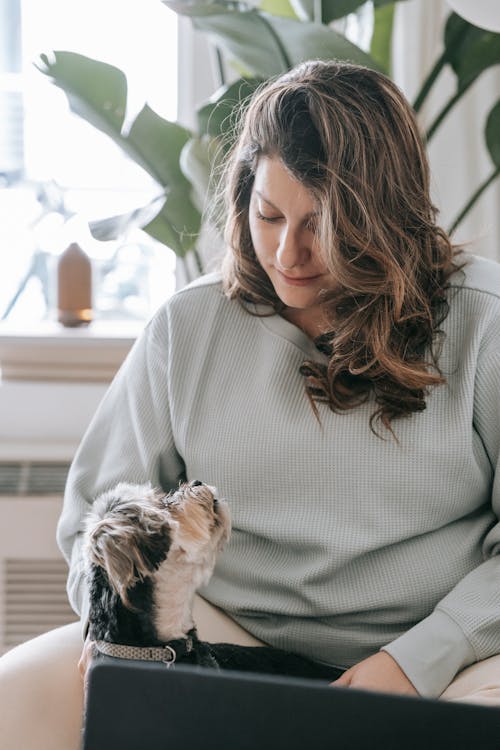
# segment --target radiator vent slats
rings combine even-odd
[[[21,464],[17,463],[13,464],[2,463],[0,466],[0,495],[17,495],[20,481],[21,468]]]
[[[66,462],[27,462],[0,462],[0,496],[22,496],[59,495],[63,493],[70,464]]]
[[[8,559],[4,560],[4,586],[5,598],[4,647],[10,648],[42,633],[78,619],[67,602],[66,587],[67,567],[64,560],[52,559]]]

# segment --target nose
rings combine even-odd
[[[279,268],[286,270],[302,265],[308,260],[310,253],[310,249],[308,248],[300,231],[287,225],[284,226],[279,239],[279,245],[276,254],[276,258]]]
[[[191,487],[201,486],[202,484],[203,483],[199,480],[193,480],[190,484]]]

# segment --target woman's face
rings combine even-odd
[[[321,290],[333,287],[333,281],[321,256],[315,232],[318,215],[311,193],[289,173],[279,158],[260,157],[256,171],[249,208],[249,226],[254,249],[259,262],[269,277],[279,298],[286,306],[283,316],[314,337],[321,333],[322,312],[319,297]]]

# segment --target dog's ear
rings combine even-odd
[[[161,523],[145,526],[125,515],[115,513],[98,521],[92,528],[88,529],[86,545],[88,561],[104,570],[112,589],[120,598],[127,608],[134,609],[129,599],[129,592],[136,584],[150,576],[167,556],[170,544],[170,531],[168,523],[163,518]]]

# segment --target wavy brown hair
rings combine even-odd
[[[318,417],[316,402],[325,402],[334,411],[345,411],[373,398],[375,406],[370,422],[373,431],[376,419],[392,432],[391,420],[423,410],[429,389],[446,381],[437,364],[440,324],[448,314],[447,291],[449,276],[459,268],[455,250],[445,232],[435,224],[437,211],[430,199],[428,160],[412,109],[394,83],[381,73],[356,65],[337,62],[310,61],[263,85],[254,95],[241,120],[240,129],[225,172],[226,223],[225,236],[228,249],[223,264],[224,289],[228,297],[268,305],[278,314],[285,309],[255,255],[249,228],[249,202],[259,157],[279,157],[293,176],[309,189],[321,213],[317,234],[328,269],[336,281],[336,290],[323,292],[327,329],[315,342],[328,356],[328,363],[307,360],[301,367],[307,393]]]

